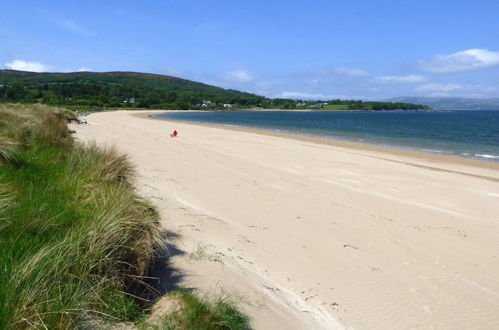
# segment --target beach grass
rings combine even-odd
[[[131,183],[135,171],[126,156],[118,153],[115,149],[78,145],[74,143],[66,124],[71,114],[62,110],[36,105],[0,105],[0,278],[0,328],[39,328],[62,329],[75,327],[81,317],[91,315],[118,320],[132,320],[141,316],[142,309],[133,297],[126,293],[128,287],[137,283],[147,270],[155,249],[162,244],[158,213],[152,206],[135,192]]]
[[[164,233],[159,224],[159,215],[155,208],[135,191],[133,184],[135,170],[127,155],[122,154],[112,147],[105,148],[92,144],[82,145],[75,142],[67,126],[67,121],[76,119],[75,114],[66,110],[40,105],[0,104],[0,329],[67,329],[91,327],[128,321],[144,325],[148,310],[152,303],[129,293],[149,289],[143,281],[156,252],[165,248]],[[166,313],[160,324],[147,326],[171,329],[242,329],[249,321],[232,303],[225,299],[203,300],[186,291],[174,292],[182,301],[182,312]]]
[[[213,299],[205,298],[200,298],[186,290],[181,290],[170,293],[167,297],[171,304],[176,305],[170,311],[154,322],[145,323],[141,325],[142,330],[179,329],[218,330],[226,330],[233,329],[242,330],[250,328],[249,318],[237,309],[237,303],[229,296],[219,296]]]

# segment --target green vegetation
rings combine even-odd
[[[144,286],[141,280],[148,270],[155,251],[164,245],[157,211],[144,199],[137,194],[132,185],[134,170],[127,157],[110,148],[102,148],[95,145],[79,145],[74,142],[65,121],[75,117],[71,112],[42,105],[0,104],[0,329],[42,328],[55,329],[73,328],[93,319],[103,319],[109,321],[137,321],[144,317],[144,304],[127,292]],[[225,313],[235,313],[241,317],[233,308],[224,305]],[[219,322],[218,316],[205,320]],[[216,304],[206,308],[219,308]]]
[[[12,102],[38,102],[50,105],[90,107],[150,108],[173,109],[186,109],[201,108],[206,109],[223,108],[224,104],[236,104],[243,107],[257,106],[263,102],[265,98],[252,94],[225,89],[170,76],[125,72],[92,73],[88,72],[64,73],[36,73],[7,70],[0,70],[0,100]]]
[[[424,105],[414,104],[410,103],[394,102],[377,102],[371,101],[351,100],[347,100],[333,99],[335,100],[319,101],[311,101],[303,102],[303,107],[310,108],[320,110],[372,110],[376,111],[381,110],[429,110],[430,108]]]
[[[358,100],[307,101],[276,98],[272,99],[252,94],[208,85],[174,77],[161,75],[127,72],[113,72],[101,73],[85,72],[63,73],[39,73],[8,70],[0,70],[0,102],[10,102],[41,103],[50,105],[89,109],[116,108],[185,109],[202,109],[206,110],[221,109],[246,109],[250,108],[271,109],[317,109],[330,110],[335,109],[360,110],[428,109],[428,107],[416,104],[396,102],[365,102]]]
[[[135,282],[134,277],[144,275],[154,250],[159,245],[161,232],[156,211],[143,199],[135,193],[130,183],[134,171],[125,156],[112,149],[74,145],[65,122],[67,116],[63,111],[42,106],[28,107],[10,105],[0,107],[0,127],[2,162],[0,169],[1,202],[0,249],[0,328],[71,328],[83,313],[107,315],[120,320],[134,319],[141,311],[132,297],[123,292]]]
[[[212,300],[204,300],[200,299],[191,293],[186,291],[177,291],[168,296],[169,302],[177,306],[170,310],[172,311],[157,320],[143,325],[143,330],[178,329],[213,330],[222,329],[241,329],[239,330],[249,329],[249,319],[234,307],[235,303],[228,298],[219,298]]]

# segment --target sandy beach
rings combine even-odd
[[[217,294],[223,292],[241,300],[241,307],[252,319],[252,325],[257,329],[499,329],[499,163],[494,163],[335,141],[151,119],[143,112],[117,111],[92,114],[86,117],[88,125],[72,125],[79,141],[111,145],[128,154],[137,167],[137,189],[157,205],[167,230],[177,233],[176,251],[169,260],[182,286],[196,289],[201,294]],[[179,132],[178,138],[169,138],[174,128]]]

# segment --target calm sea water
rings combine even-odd
[[[372,112],[357,111],[332,112],[263,111],[259,112],[247,111],[225,112],[173,112],[155,116],[160,118],[184,121],[263,129],[312,136],[383,145],[406,149],[448,154],[464,157],[481,159],[493,161],[499,161],[499,111],[483,111],[432,112],[414,111]]]

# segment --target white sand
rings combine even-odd
[[[140,118],[129,112],[96,113],[87,117],[88,125],[73,126],[80,140],[116,146],[130,155],[139,170],[138,189],[155,202],[163,215],[165,227],[182,235],[176,244],[186,254],[173,257],[171,262],[183,272],[183,285],[195,288],[204,293],[218,292],[223,288],[244,298],[243,309],[253,317],[253,327],[261,329],[302,329],[339,328],[378,329],[499,329],[499,164],[399,151],[376,147],[331,142],[323,143],[307,138],[292,139],[276,135]],[[169,138],[169,132],[179,130],[179,138]]]

